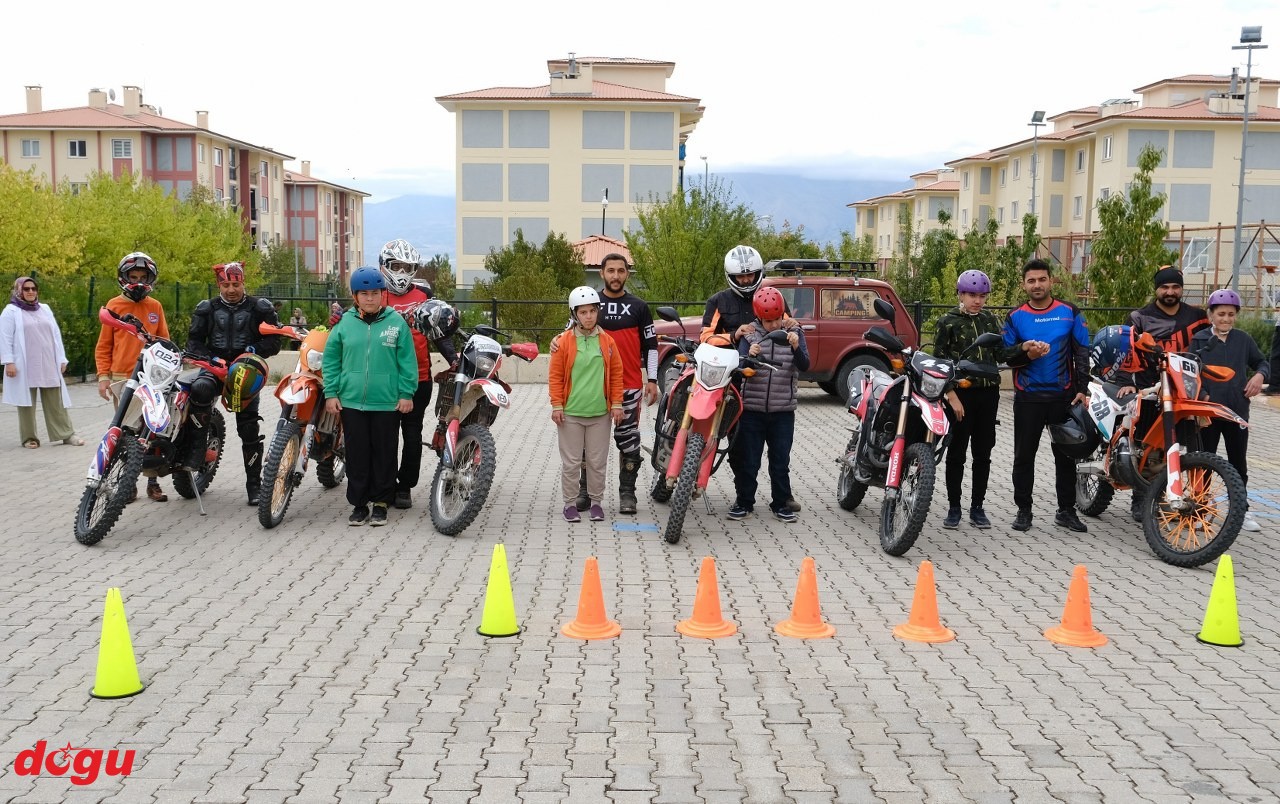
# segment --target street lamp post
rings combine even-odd
[[[602,237],[606,236],[606,213],[609,202],[608,197],[608,188],[606,187],[603,192],[602,205],[602,224],[601,235]]]
[[[705,196],[707,192],[709,177],[708,156],[704,155],[700,157],[704,164],[704,182],[703,191]]]
[[[1038,170],[1038,129],[1044,125],[1045,111],[1034,111],[1031,121],[1027,124],[1033,128],[1033,154],[1031,167],[1032,189],[1030,204],[1030,214],[1036,216],[1036,201]]]
[[[1250,86],[1252,53],[1254,49],[1266,49],[1267,46],[1261,44],[1261,26],[1244,26],[1240,38],[1241,44],[1232,47],[1233,51],[1243,49],[1248,50],[1242,120],[1242,137],[1236,221],[1231,279],[1231,288],[1238,290],[1239,282],[1240,264],[1243,257],[1242,251],[1243,229],[1243,207],[1245,196],[1245,185]]]

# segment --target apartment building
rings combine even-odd
[[[1031,137],[944,163],[955,177],[953,227],[960,232],[995,219],[1001,239],[1022,234],[1021,216],[1034,210],[1040,221],[1040,232],[1052,257],[1078,270],[1083,264],[1089,238],[1097,228],[1096,202],[1128,189],[1142,148],[1149,143],[1164,151],[1164,158],[1153,175],[1154,190],[1169,195],[1161,216],[1171,229],[1171,242],[1183,243],[1185,268],[1205,270],[1230,262],[1237,205],[1245,88],[1240,76],[1186,75],[1163,79],[1133,90],[1137,97],[1114,99],[1050,116],[1043,132],[1035,128]],[[1249,122],[1244,222],[1254,229],[1263,221],[1280,222],[1280,81],[1254,77],[1248,92]],[[910,191],[853,203],[856,236],[871,235],[881,259],[891,258],[898,228],[890,223]],[[1244,264],[1275,262],[1271,255],[1259,252]],[[920,205],[915,216],[937,217]]]
[[[299,250],[307,271],[314,275],[331,278],[345,285],[348,273],[364,263],[363,222],[363,201],[370,194],[311,176],[311,161],[302,159],[300,171],[286,171],[284,175],[286,232],[285,242]]]
[[[94,173],[107,172],[116,177],[129,173],[146,178],[180,197],[186,197],[198,183],[211,189],[214,199],[240,211],[246,230],[260,247],[282,242],[285,233],[284,162],[294,157],[210,130],[209,111],[197,111],[194,125],[163,116],[159,108],[146,104],[138,86],[123,86],[121,105],[115,103],[115,90],[90,89],[86,106],[49,110],[43,109],[42,86],[26,86],[26,112],[0,116],[0,159],[21,171],[33,169],[53,185],[68,182],[73,192],[83,188]]]
[[[911,175],[913,186],[909,189],[847,204],[854,210],[857,236],[870,235],[879,255],[891,255],[898,246],[904,216],[910,212],[916,234],[922,236],[930,231],[944,226],[940,218],[943,213],[954,224],[956,200],[959,184],[951,169],[937,169]]]
[[[486,277],[482,262],[490,250],[510,244],[518,228],[528,240],[539,242],[554,230],[572,241],[597,235],[621,239],[623,230],[637,226],[636,209],[641,205],[666,198],[683,186],[684,144],[704,113],[698,99],[666,92],[666,83],[676,67],[673,62],[628,58],[573,57],[547,61],[548,83],[532,87],[496,87],[440,96],[435,100],[456,116],[456,187],[457,275],[460,287]]]

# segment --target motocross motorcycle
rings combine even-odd
[[[131,315],[123,318],[103,306],[98,314],[101,323],[138,337],[144,344],[131,377],[124,384],[114,416],[90,463],[86,485],[75,516],[75,538],[83,545],[98,544],[116,523],[135,488],[139,474],[151,477],[173,474],[174,489],[186,499],[196,498],[202,515],[206,514],[200,496],[209,486],[218,470],[227,433],[221,412],[211,408],[207,426],[209,430],[203,465],[193,472],[178,466],[185,456],[189,431],[199,425],[190,418],[189,387],[204,372],[224,383],[228,365],[217,358],[199,358],[185,353],[171,341],[146,332],[142,322]]]
[[[662,486],[672,508],[662,537],[669,543],[676,544],[681,538],[684,521],[690,502],[703,494],[711,477],[731,448],[742,409],[741,393],[734,380],[752,376],[759,369],[772,370],[772,364],[763,359],[741,356],[737,350],[704,343],[694,347],[691,361],[686,351],[676,357],[677,364],[685,367],[677,380],[670,384],[656,430],[654,458],[656,462],[660,449],[666,456],[665,465],[654,464],[660,474],[654,487]],[[659,316],[668,321],[680,321],[673,307],[658,308]],[[767,337],[776,342],[785,342],[787,332],[777,329]],[[664,430],[669,433],[674,429],[669,447],[659,445]],[[684,337],[677,342],[684,351],[694,342]]]
[[[340,415],[325,411],[321,366],[329,331],[322,326],[309,330],[303,327],[279,326],[264,322],[258,326],[262,335],[283,336],[300,341],[298,362],[293,372],[282,378],[274,392],[281,405],[280,416],[263,464],[263,484],[258,506],[258,519],[263,527],[270,529],[280,524],[289,506],[293,493],[306,475],[309,461],[314,460],[317,479],[324,488],[334,488],[342,482],[346,473],[344,441]]]
[[[434,378],[439,388],[436,409],[438,423],[430,445],[440,458],[432,483],[429,509],[433,525],[442,535],[456,535],[469,526],[486,502],[497,464],[496,445],[489,429],[500,410],[510,407],[511,387],[497,375],[503,358],[509,354],[531,363],[538,355],[537,343],[500,344],[494,337],[508,337],[491,326],[478,325],[467,338],[456,367],[439,372]]]
[[[1076,506],[1085,515],[1098,516],[1108,507],[1117,489],[1131,489],[1141,502],[1143,533],[1150,548],[1163,562],[1182,567],[1196,567],[1217,559],[1236,539],[1247,509],[1247,491],[1242,478],[1224,457],[1194,449],[1198,441],[1198,422],[1219,418],[1247,428],[1248,422],[1225,406],[1199,398],[1202,376],[1219,381],[1230,380],[1235,372],[1223,367],[1206,365],[1193,353],[1167,352],[1144,332],[1134,346],[1145,358],[1159,365],[1160,384],[1122,398],[1117,384],[1091,380],[1088,402],[1074,405],[1066,424],[1050,426],[1051,438],[1077,460]],[[1159,405],[1160,415],[1145,432],[1138,432],[1142,400]]]
[[[880,515],[879,536],[883,551],[898,557],[910,550],[919,536],[931,503],[937,468],[950,441],[950,420],[943,404],[945,393],[957,387],[966,387],[970,379],[999,379],[997,366],[963,359],[955,363],[906,346],[882,326],[873,326],[865,337],[895,356],[890,360],[896,377],[866,365],[855,370],[848,407],[854,418],[852,435],[839,461],[840,471],[837,486],[837,502],[845,510],[854,510],[862,501],[870,485],[885,489]],[[1001,335],[985,332],[966,351],[1000,346]],[[879,298],[874,304],[877,315],[893,324],[894,308]]]

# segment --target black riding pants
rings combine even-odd
[[[399,413],[395,411],[365,411],[344,407],[341,412],[346,452],[347,481],[347,501],[355,507],[375,503],[391,504],[395,495],[397,441],[399,434]]]
[[[420,381],[412,399],[413,407],[409,413],[400,415],[399,425],[402,443],[402,453],[399,467],[396,477],[396,491],[408,491],[416,487],[419,481],[423,450],[422,437],[425,415],[430,407],[433,383],[430,378]]]
[[[1014,417],[1014,453],[1012,477],[1015,505],[1021,510],[1032,509],[1036,457],[1043,432],[1048,425],[1062,423],[1069,417],[1070,400],[1057,401],[1015,400],[1013,405]],[[1052,447],[1055,469],[1056,504],[1058,510],[1072,510],[1075,503],[1075,463],[1056,443]]]
[[[991,462],[991,454],[996,442],[996,424],[1000,399],[999,387],[958,389],[957,393],[964,410],[964,418],[953,425],[946,461],[946,483],[949,507],[961,508],[962,486],[967,450],[972,447],[972,478],[971,507],[983,507],[988,484]]]

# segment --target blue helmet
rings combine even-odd
[[[379,269],[371,266],[364,266],[356,269],[350,276],[350,285],[352,294],[366,290],[386,290],[386,281]]]
[[[1099,330],[1093,338],[1090,356],[1091,372],[1107,380],[1116,372],[1135,372],[1141,370],[1141,361],[1138,353],[1134,346],[1134,333],[1129,325],[1110,325]]]

